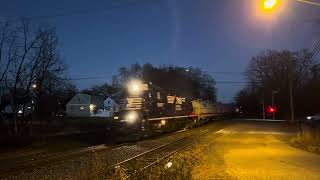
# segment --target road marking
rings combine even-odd
[[[205,129],[207,130],[203,130],[201,131],[202,133],[205,132],[209,131],[209,129]]]

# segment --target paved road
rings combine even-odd
[[[221,129],[217,131],[208,131],[204,141],[206,145],[204,149],[204,156],[199,164],[194,171],[194,177],[197,179],[300,179],[320,179],[320,156],[315,154],[311,153],[292,147],[287,141],[293,136],[294,129],[288,127],[285,123],[279,122],[236,121],[226,125]]]

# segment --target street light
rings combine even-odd
[[[292,65],[292,61],[290,61],[289,69],[290,75],[289,84],[289,88],[290,104],[291,118],[291,122],[294,122],[294,118],[295,114],[294,112],[293,91],[293,87],[292,83],[293,83],[292,75],[292,71],[291,67]],[[269,11],[273,10],[276,6],[280,4],[280,0],[263,0],[262,3],[263,8],[265,11]],[[294,1],[298,2],[311,5],[318,6],[319,8],[320,4],[320,3],[312,1],[306,0],[296,0]],[[275,93],[273,91],[272,96],[272,102],[273,100],[274,102],[274,97],[273,97]],[[283,3],[282,6],[284,6]],[[271,103],[273,104],[275,102]],[[264,115],[264,110],[263,113]]]
[[[280,4],[281,3],[280,1],[282,0],[263,0],[262,3],[263,9],[268,11],[273,10],[276,6]],[[320,6],[320,3],[312,1],[306,0],[296,0],[296,2],[298,2],[311,5]]]
[[[270,10],[274,8],[278,3],[278,0],[264,0],[263,4],[263,8],[266,10]]]

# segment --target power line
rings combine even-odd
[[[313,5],[320,6],[320,3],[310,1],[304,0],[296,0],[299,2]]]
[[[226,72],[222,71],[218,72],[210,71],[203,71],[211,74],[239,74],[237,75],[241,74],[245,74],[245,72],[239,72],[225,71]]]
[[[104,76],[95,76],[87,77],[71,78],[67,79],[70,80],[77,80],[75,81],[82,80],[89,80],[104,79],[109,79],[113,77],[113,75],[108,75]],[[245,73],[243,72],[211,72],[209,73],[216,74],[229,74],[234,75],[232,74],[236,75],[234,74]],[[209,71],[204,71],[207,72]]]
[[[247,84],[252,82],[246,81],[218,81],[214,83],[219,84]]]
[[[89,77],[75,78],[70,78],[70,80],[89,80],[104,79],[109,79],[113,77],[111,76],[103,76],[99,77]]]
[[[319,39],[312,51],[311,55],[311,59],[315,58],[319,52],[320,50],[320,39]]]
[[[116,1],[112,2],[112,5],[109,7],[99,8],[93,9],[87,10],[89,9],[77,10],[65,13],[58,13],[51,15],[30,16],[0,16],[0,18],[9,19],[15,19],[17,20],[23,18],[31,20],[32,19],[48,19],[60,17],[72,16],[81,15],[85,15],[95,13],[107,13],[113,10],[122,8],[127,7],[129,7],[137,5],[142,1],[150,2],[151,1],[141,0],[129,0],[125,3],[127,4],[120,3]]]
[[[218,81],[214,83],[219,84],[246,84],[251,82],[243,81]],[[90,77],[86,78],[72,78],[68,80],[76,80],[74,81],[83,80],[93,80],[102,79],[106,79],[106,77]]]

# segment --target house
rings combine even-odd
[[[10,103],[11,99],[10,96],[6,95],[5,95],[1,97],[0,110],[3,114],[8,115],[13,115],[14,113],[14,111],[12,105]],[[32,114],[34,110],[34,106],[33,101],[27,101],[26,104],[20,103],[21,104],[17,104],[17,112],[19,116],[22,116],[23,110],[25,108],[24,112],[24,116],[27,116]]]
[[[115,112],[119,111],[119,106],[117,102],[116,104],[116,101],[110,97],[109,97],[105,99],[104,102],[104,110],[107,118],[108,117],[112,117],[114,113]]]
[[[68,116],[77,117],[87,117],[94,116],[100,112],[103,111],[103,102],[103,97],[90,95],[81,93],[79,93],[73,97],[66,105],[66,113]]]

